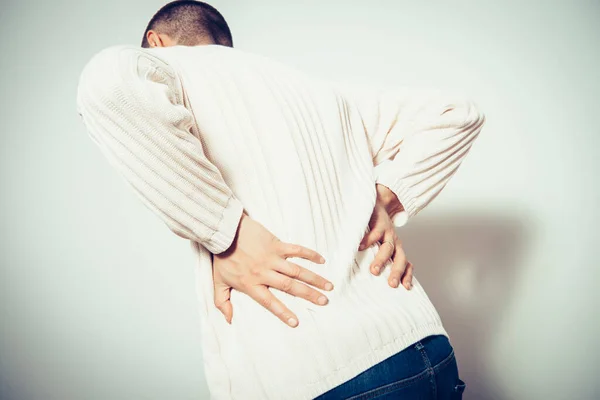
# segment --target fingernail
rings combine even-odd
[[[320,296],[317,301],[320,305],[324,305],[327,304],[328,300],[325,296]]]
[[[398,283],[398,280],[394,278],[395,279],[390,280],[392,281],[390,282],[392,287],[397,287]]]
[[[365,247],[362,243],[359,247],[359,250],[363,250]]]
[[[332,283],[328,282],[325,285],[325,289],[328,290],[332,290],[333,288],[333,287]]]
[[[294,318],[290,318],[289,320],[288,318],[288,323],[290,326],[295,327],[298,323],[298,321]]]
[[[380,266],[378,265],[374,267],[374,270],[375,274],[378,274],[380,270]]]
[[[320,262],[323,263],[325,262],[324,256],[323,258],[321,255],[320,260]]]

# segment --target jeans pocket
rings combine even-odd
[[[457,381],[453,390],[452,395],[452,400],[462,400],[462,395],[466,388],[466,385],[464,381],[463,381],[459,378],[457,378]]]

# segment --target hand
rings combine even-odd
[[[370,266],[371,272],[375,275],[379,275],[382,267],[389,258],[393,258],[393,263],[388,280],[390,286],[396,288],[401,281],[403,285],[408,291],[412,288],[413,264],[407,260],[400,240],[397,236],[393,222],[388,210],[392,209],[389,200],[391,197],[389,191],[397,201],[396,196],[387,187],[377,184],[377,200],[371,217],[369,223],[370,230],[363,238],[359,247],[359,251],[369,247],[377,241],[381,242],[379,250]],[[393,205],[393,209],[397,212],[399,208]]]
[[[229,249],[213,256],[214,299],[215,305],[224,315],[228,323],[231,323],[233,312],[230,296],[231,289],[235,289],[246,294],[273,313],[285,323],[293,327],[298,325],[297,316],[282,303],[266,286],[273,287],[291,294],[308,300],[318,305],[325,305],[329,301],[322,293],[298,281],[302,281],[325,290],[333,290],[333,284],[321,276],[285,259],[291,257],[299,257],[321,264],[326,261],[319,253],[299,245],[282,242],[262,225],[248,216],[244,211],[233,242]]]

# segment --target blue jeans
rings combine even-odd
[[[447,337],[442,335],[431,335],[417,342],[368,369],[351,379],[319,396],[313,400],[365,400],[369,399],[388,400],[394,399],[409,400],[417,399],[422,400],[460,400],[466,385],[459,377],[457,364],[453,349]]]

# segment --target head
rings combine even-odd
[[[142,42],[142,47],[146,48],[153,47],[163,47],[179,45],[192,46],[214,44],[233,47],[231,32],[223,16],[213,7],[201,1],[176,0],[167,4],[157,11],[148,24]]]

